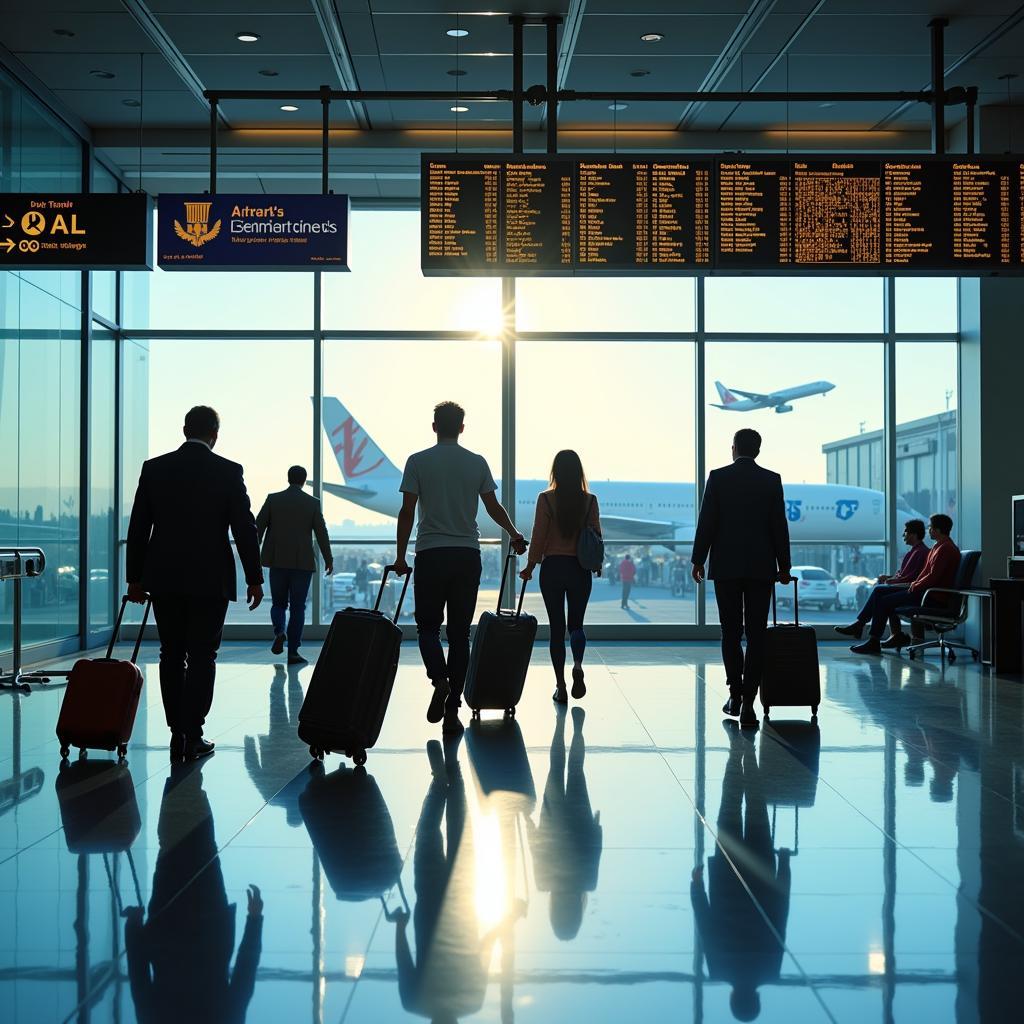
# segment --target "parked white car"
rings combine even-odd
[[[858,612],[863,606],[872,588],[876,584],[877,579],[852,574],[844,576],[838,583],[838,595],[840,607]]]
[[[356,595],[355,572],[336,572],[330,578],[329,591],[331,608],[341,609],[355,604]]]
[[[793,566],[790,574],[797,579],[800,605],[815,606],[822,610],[839,608],[838,585],[834,577],[824,568],[813,566]],[[776,583],[776,599],[779,607],[788,607],[793,605],[793,584]]]

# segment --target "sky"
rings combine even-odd
[[[630,332],[636,339],[595,343],[543,340],[519,341],[516,356],[517,477],[544,478],[557,448],[576,447],[592,480],[694,481],[694,346],[689,341],[649,341],[649,331],[691,332],[695,325],[694,280],[687,278],[557,279],[517,280],[517,318],[520,331]],[[456,330],[477,332],[478,340],[327,340],[324,351],[324,392],[341,400],[399,468],[409,453],[432,443],[431,410],[436,401],[455,398],[468,410],[464,443],[487,456],[496,477],[500,474],[501,349],[494,337],[502,319],[499,280],[424,278],[419,270],[419,214],[413,211],[360,211],[352,214],[351,273],[324,274],[323,328],[358,331]],[[706,344],[705,379],[699,390],[706,409],[707,468],[727,462],[732,432],[752,425],[764,435],[763,461],[792,482],[824,482],[823,443],[883,426],[883,347],[877,343],[728,340]],[[287,466],[298,461],[312,469],[311,341],[150,341],[150,455],[178,445],[183,412],[192,404],[213,404],[223,416],[219,453],[243,463],[254,505],[283,485]],[[312,274],[156,273],[147,276],[148,300],[131,276],[128,322],[164,329],[304,330],[312,327]],[[707,329],[734,333],[880,330],[883,282],[878,278],[709,278],[706,291]],[[957,386],[954,345],[899,346],[900,387],[897,419],[903,421],[945,410],[947,389]],[[898,281],[897,305],[899,330],[956,330],[955,287],[947,280]],[[764,392],[821,379],[837,384],[830,394],[799,400],[791,413],[732,413],[713,408],[716,378],[735,388]],[[329,496],[324,505],[329,521],[378,522],[379,516]],[[341,482],[341,474],[324,444],[325,480]]]

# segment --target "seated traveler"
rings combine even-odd
[[[902,561],[899,571],[894,575],[879,575],[878,580],[852,624],[834,627],[837,633],[860,641],[865,625],[872,620],[877,602],[887,595],[897,591],[905,592],[923,570],[930,549],[924,542],[926,528],[923,521],[915,519],[905,522],[903,538],[909,549]],[[891,636],[879,645],[884,649],[900,649],[910,643],[910,638],[902,629],[898,615],[894,613],[890,616]]]
[[[925,564],[919,576],[905,589],[894,590],[875,600],[869,635],[866,641],[851,648],[853,652],[863,654],[877,654],[881,652],[881,638],[886,622],[890,615],[921,607],[925,593],[931,588],[952,588],[960,563],[960,551],[950,537],[953,525],[952,519],[944,514],[934,514],[929,519],[929,536],[936,542],[928,554]]]

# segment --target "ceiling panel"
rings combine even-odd
[[[643,60],[632,57],[615,57],[580,55],[573,59],[566,87],[582,91],[612,91],[619,88],[625,91],[655,90],[660,91],[694,90],[699,88],[714,59],[709,56],[693,56],[665,55]],[[650,73],[642,77],[633,77],[631,72],[644,69]]]
[[[736,15],[718,14],[702,16],[667,15],[656,18],[631,13],[622,16],[589,15],[585,17],[577,41],[576,54],[635,54],[639,55],[706,54],[718,56],[739,23]],[[660,42],[644,43],[640,36],[650,32],[662,33],[664,37]]]
[[[333,62],[325,55],[271,55],[259,57],[237,57],[227,61],[213,55],[190,55],[188,60],[207,88],[213,90],[238,90],[263,89],[280,91],[317,89],[324,84],[339,87]],[[273,77],[266,77],[260,74],[260,70],[274,70],[279,73]]]
[[[136,126],[139,122],[140,108],[125,105],[124,100],[137,101],[137,92],[120,90],[97,90],[85,91],[77,90],[57,90],[57,94],[75,114],[88,123],[110,127]],[[147,91],[142,109],[143,129],[162,127],[193,127],[209,125],[209,114],[188,91]]]
[[[928,19],[894,13],[870,18],[858,15],[842,16],[820,14],[812,20],[794,43],[792,49],[793,54],[891,54],[930,55],[931,33],[927,26]],[[953,20],[945,32],[944,49],[947,57],[964,53],[1000,24],[1001,17],[972,17]]]
[[[3,18],[0,39],[7,48],[15,53],[32,52],[51,52],[61,54],[85,53],[152,52],[154,48],[148,38],[122,8],[119,13],[94,12],[75,10],[69,13],[49,10],[36,10],[34,4],[27,2],[21,4],[18,11]],[[76,33],[72,38],[55,35],[54,29],[66,29]]]
[[[183,54],[218,54],[228,60],[235,56],[260,57],[278,54],[324,54],[326,48],[319,24],[310,6],[308,15],[256,15],[244,17],[217,15],[165,15],[160,17],[160,23]],[[240,31],[252,31],[262,36],[258,42],[249,44],[238,41],[234,36]]]
[[[375,14],[373,19],[381,54],[447,54],[453,57],[458,52],[467,54],[492,52],[510,53],[512,48],[512,31],[507,16],[479,16],[467,15],[457,19],[454,15],[440,14]],[[546,33],[542,27],[527,27],[524,32],[524,50],[529,53],[544,53]],[[456,27],[457,20],[460,27],[469,31],[468,36],[458,40],[446,35],[447,29]]]
[[[141,79],[147,90],[176,90],[182,87],[181,80],[158,53],[145,53],[140,61],[140,53],[85,53],[65,54],[28,52],[21,54],[21,60],[53,90],[122,91],[128,89],[137,92]],[[99,78],[89,73],[94,70],[115,75],[112,79]]]

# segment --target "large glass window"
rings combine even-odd
[[[500,488],[501,452],[501,344],[497,341],[385,341],[329,340],[324,345],[322,458],[324,470],[323,508],[335,551],[336,577],[323,583],[323,613],[328,618],[337,609],[354,604],[372,603],[382,567],[393,559],[397,511],[401,506],[400,479],[408,455],[433,445],[433,407],[440,401],[452,399],[466,408],[466,420],[462,443],[485,457]],[[484,543],[480,608],[496,601],[501,568],[499,529],[479,506],[478,521]],[[404,607],[403,620],[411,620],[413,605],[411,589]]]
[[[183,443],[182,426],[185,413],[194,405],[212,405],[218,412],[222,423],[215,453],[242,465],[254,515],[258,512],[267,494],[287,487],[287,469],[294,464],[304,465],[312,476],[312,345],[310,341],[234,339],[151,339],[144,349],[129,342],[124,350],[124,392],[135,389],[146,396],[144,408],[137,392],[125,407],[125,426],[145,420],[146,448],[133,444],[133,460],[123,462],[125,502],[123,522],[126,526],[142,460],[176,449]],[[228,621],[252,624],[254,619],[241,600],[230,607]],[[244,597],[245,581],[238,567],[239,596]],[[266,623],[263,607],[255,615],[259,626]]]
[[[883,345],[879,342],[708,342],[705,357],[706,464],[709,470],[729,461],[733,433],[742,427],[755,428],[762,436],[761,464],[782,474],[793,562],[800,570],[801,620],[834,622],[844,617],[845,589],[853,583],[848,577],[865,577],[883,570],[886,529],[885,491],[872,487],[871,436],[883,428]],[[828,455],[833,452],[849,453],[845,471],[836,481],[828,478]],[[706,610],[708,621],[717,621],[717,606],[709,599]],[[779,598],[790,599],[780,586]]]
[[[529,536],[539,492],[547,487],[553,456],[562,448],[577,450],[599,505],[607,548],[603,577],[595,581],[587,616],[590,623],[694,623],[694,594],[683,553],[691,541],[695,519],[694,352],[693,343],[636,341],[576,342],[529,341],[520,343],[517,350],[516,425],[516,520]],[[547,621],[537,581],[529,586],[526,606]],[[621,582],[623,576],[635,576],[628,595]],[[636,569],[619,571],[628,554]]]
[[[88,475],[89,486],[88,591],[89,627],[91,631],[101,631],[112,624],[114,603],[119,590],[116,574],[115,467],[115,411],[116,339],[113,334],[94,326],[90,353],[89,442]]]

